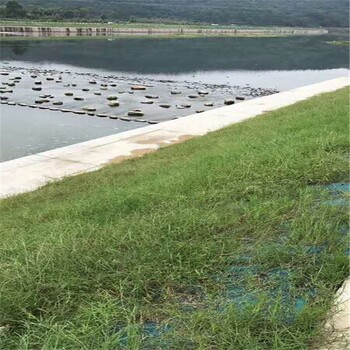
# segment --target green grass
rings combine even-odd
[[[0,349],[17,349],[204,349],[241,350],[264,349],[310,349],[326,340],[323,324],[332,303],[335,292],[347,275],[348,261],[345,251],[348,237],[338,232],[348,225],[347,207],[326,204],[333,196],[319,185],[348,181],[348,133],[349,89],[345,89],[326,94],[184,143],[162,149],[154,154],[108,166],[96,172],[66,179],[30,193],[4,200],[1,205],[0,300]],[[244,304],[227,299],[226,294],[242,287]],[[152,322],[160,326],[159,337],[142,330]],[[305,301],[304,307],[295,310],[294,302],[301,299]],[[311,253],[309,248],[322,247],[319,253]]]
[[[1,22],[1,26],[31,26],[54,27],[96,27],[119,28],[176,28],[199,29],[268,29],[298,29],[297,27],[267,26],[266,27],[262,26],[233,25],[220,25],[214,26],[207,24],[178,24],[156,23],[123,22],[116,22],[111,24],[98,22],[80,22],[58,21],[59,22],[52,21],[28,20],[24,19],[18,20],[9,20],[3,19]]]

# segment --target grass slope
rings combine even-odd
[[[330,308],[335,291],[347,274],[346,237],[338,232],[348,225],[346,207],[324,203],[333,196],[317,185],[348,181],[348,88],[334,93],[324,95],[179,145],[169,147],[142,158],[108,166],[97,172],[66,179],[30,193],[2,201],[1,208],[0,279],[0,349],[8,349],[241,349],[306,349],[323,340],[322,322]]]

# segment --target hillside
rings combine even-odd
[[[265,25],[323,27],[348,27],[349,13],[348,0],[297,0],[291,1],[283,0],[177,0],[63,0],[59,2],[59,7],[70,8],[84,8],[89,9],[81,14],[85,18],[98,18],[118,20],[170,20],[226,24],[254,25],[267,26]],[[57,0],[18,0],[25,8],[32,7],[57,8]],[[5,4],[7,0],[0,0],[1,5]]]

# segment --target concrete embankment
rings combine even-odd
[[[132,34],[145,35],[150,34],[173,35],[321,35],[329,33],[327,29],[299,28],[284,28],[262,29],[226,29],[216,28],[210,29],[176,28],[138,28],[104,27],[50,27],[28,26],[0,26],[0,33],[4,35],[10,34],[34,36],[91,36],[125,34]]]

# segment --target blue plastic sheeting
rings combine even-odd
[[[306,249],[307,253],[310,254],[320,254],[326,250],[327,246],[328,245],[324,244],[321,246],[307,246]]]
[[[139,332],[141,336],[146,347],[152,346],[154,348],[153,346],[164,346],[164,340],[161,338],[172,329],[170,325],[166,324],[167,325],[162,325],[152,321],[149,321],[142,324],[139,328]],[[129,345],[130,340],[128,334],[128,328],[121,326],[117,326],[114,332],[121,332],[119,343],[120,348],[130,348],[130,343]]]
[[[221,282],[225,284],[225,296],[229,303],[233,303],[238,309],[256,305],[263,294],[267,297],[272,307],[275,302],[281,302],[285,307],[284,319],[289,322],[300,312],[307,306],[309,300],[317,295],[317,291],[311,288],[305,290],[299,293],[303,295],[293,295],[292,271],[281,269],[276,269],[264,272],[259,265],[247,265],[250,261],[249,256],[244,256],[237,259],[237,263],[243,265],[232,265],[227,270],[228,277]],[[332,199],[325,203],[329,205],[343,206],[350,204],[343,196],[350,193],[350,183],[335,183],[317,188],[329,189]],[[326,243],[316,246],[304,246],[307,254],[314,255],[326,253],[328,246],[327,241]],[[348,233],[350,228],[343,226],[339,232],[339,237]],[[346,249],[345,254],[350,256],[350,249]],[[288,231],[287,225],[283,225],[284,231]],[[249,281],[254,280],[250,285],[259,287],[249,287]]]
[[[293,295],[292,271],[278,268],[265,272],[260,265],[246,266],[232,265],[227,270],[228,274],[223,282],[225,285],[225,298],[228,304],[233,304],[239,309],[251,308],[258,304],[261,300],[262,295],[268,299],[266,310],[273,309],[277,303],[281,303],[283,307],[282,321],[288,323],[292,322],[295,318],[304,308],[307,304],[307,300],[317,295],[316,291],[312,289],[308,289],[303,291],[302,295]],[[253,279],[253,283],[249,283]]]
[[[145,322],[143,326],[143,334],[149,337],[158,337],[165,333],[171,330],[171,326],[169,325],[160,325],[155,322]]]
[[[350,183],[335,183],[327,185],[321,187],[328,189],[331,193],[333,199],[326,202],[326,204],[333,206],[349,206],[349,199],[344,198],[344,195],[346,195],[350,194]]]
[[[250,255],[246,254],[237,258],[233,264],[226,269],[224,276],[220,276],[213,277],[216,281],[224,286],[223,299],[225,300],[224,305],[219,306],[218,311],[224,311],[228,305],[234,305],[239,310],[256,306],[263,298],[267,298],[266,311],[273,310],[277,303],[282,304],[281,317],[281,321],[287,324],[292,324],[298,314],[303,311],[310,301],[317,296],[317,290],[311,287],[300,291],[295,295],[295,290],[293,282],[293,270],[276,268],[268,271],[264,271],[264,267],[258,264],[253,263],[253,259]],[[148,321],[139,326],[137,330],[143,340],[145,348],[164,348],[170,344],[165,343],[164,336],[172,330],[172,326],[167,324],[163,325],[152,321]],[[350,193],[350,183],[336,183],[317,187],[329,190],[332,198],[325,203],[332,206],[346,206],[350,204],[344,197]],[[327,241],[326,243],[316,246],[306,246],[300,248],[305,249],[307,254],[314,255],[326,253],[328,246]],[[121,333],[119,345],[122,348],[129,348],[128,328],[119,326],[113,331]],[[349,226],[343,226],[339,231],[339,237],[349,234]],[[196,308],[184,303],[182,309],[186,312],[194,312]],[[196,288],[187,291],[189,295],[197,295],[201,291],[200,287]],[[284,233],[288,233],[289,228],[287,223],[282,225]],[[283,244],[276,243],[276,253],[278,253],[278,247],[283,247]],[[345,251],[345,255],[350,255],[350,248]]]
[[[350,193],[350,183],[335,183],[323,186],[323,187],[327,189],[331,192],[333,199],[326,202],[326,204],[333,206],[349,206],[349,198],[345,200],[344,196],[348,196]],[[342,235],[348,235],[349,233],[349,228],[348,226],[344,226],[338,231]],[[349,256],[350,254],[350,249],[346,249],[345,251],[345,255]]]
[[[332,183],[334,184],[325,185],[324,187],[329,189],[330,190],[334,192],[343,193],[350,193],[350,183]]]
[[[334,200],[330,200],[326,202],[327,205],[334,206],[348,206],[349,204],[348,200],[344,199],[332,199]]]
[[[349,228],[348,226],[344,226],[340,228],[339,233],[342,235],[348,235],[349,233]]]

